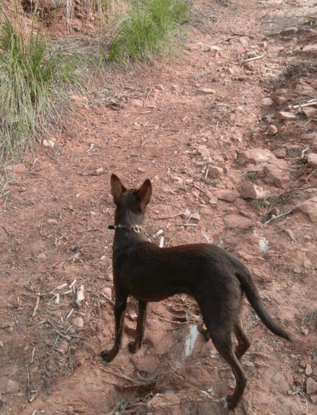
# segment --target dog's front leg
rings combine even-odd
[[[123,329],[124,315],[127,303],[127,293],[117,293],[116,297],[114,310],[115,318],[115,342],[113,348],[110,350],[105,350],[101,352],[101,357],[107,362],[111,362],[116,356],[121,346],[121,342]]]
[[[135,353],[140,349],[144,334],[145,323],[146,317],[146,312],[147,302],[146,302],[139,300],[138,315],[137,325],[136,332],[136,337],[134,342],[129,343],[128,347],[130,352],[131,353]]]

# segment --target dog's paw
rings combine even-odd
[[[140,348],[141,345],[135,342],[130,342],[128,345],[128,349],[131,354],[135,354]]]
[[[102,359],[106,361],[107,363],[111,362],[114,358],[116,354],[115,353],[114,354],[112,350],[108,351],[109,350],[105,350],[103,351],[102,351],[100,355],[101,355]]]

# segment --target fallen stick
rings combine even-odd
[[[251,58],[246,59],[242,61],[242,65],[243,64],[247,62],[258,60],[263,58],[264,56],[265,55],[262,55],[258,56]]]
[[[299,206],[303,203],[305,202],[301,202],[298,204],[290,210],[286,212],[276,216],[274,216],[264,223],[264,225],[266,225],[272,221],[288,215],[291,213]]]
[[[36,303],[33,310],[32,317],[33,319],[35,316],[39,306],[40,296],[41,295],[37,295]]]

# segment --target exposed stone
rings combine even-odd
[[[308,166],[313,168],[317,168],[317,154],[313,153],[311,153],[308,155],[307,164]]]
[[[200,221],[200,216],[198,212],[194,212],[196,213],[193,213],[190,219],[190,221],[197,223]]]
[[[281,158],[285,158],[287,153],[286,149],[287,148],[283,147],[278,149],[274,151],[273,150],[273,154],[276,156],[274,157]]]
[[[278,130],[276,126],[274,125],[270,125],[267,130],[267,134],[270,136],[273,136],[277,134],[278,132]]]
[[[212,192],[208,191],[206,191],[206,195],[208,198],[209,203],[212,205],[216,205],[218,202],[218,201],[217,197],[214,196]]]
[[[285,104],[286,100],[286,97],[282,96],[275,96],[274,95],[273,100],[276,104],[280,106],[281,105]]]
[[[317,44],[309,44],[311,45],[307,45],[303,47],[302,52],[306,54],[308,54],[317,55]]]
[[[112,289],[109,287],[105,287],[102,291],[102,293],[108,297],[108,298],[112,298]]]
[[[138,107],[143,107],[144,105],[143,101],[139,99],[131,99],[129,102],[131,106]]]
[[[190,210],[186,209],[185,211],[180,214],[180,217],[187,220],[191,214]]]
[[[215,90],[208,88],[202,88],[197,91],[200,94],[204,94],[206,95],[211,94],[215,94],[216,92]]]
[[[217,199],[223,200],[225,201],[232,202],[240,195],[236,192],[227,190],[217,190],[219,191],[214,191],[214,194]]]
[[[46,139],[44,139],[43,142],[43,146],[46,147],[54,148],[55,144],[52,140]]]
[[[312,395],[317,393],[317,382],[313,380],[313,379],[309,377],[306,381],[306,392],[308,395]]]
[[[180,415],[182,412],[180,408],[180,397],[175,394],[156,394],[148,403],[149,412],[155,415]]]
[[[221,167],[213,166],[208,166],[208,177],[213,178],[219,178],[223,176],[224,172],[222,168]]]
[[[250,149],[243,152],[238,155],[238,160],[241,165],[254,164],[258,164],[269,161],[277,158],[274,155],[270,150],[261,148],[253,148],[255,149]]]
[[[273,100],[270,98],[263,98],[261,101],[261,103],[262,107],[267,108],[271,107],[273,104]]]
[[[308,364],[306,365],[305,374],[308,376],[310,376],[313,372],[312,368],[310,364]]]
[[[5,376],[0,378],[0,392],[4,393],[8,393],[15,394],[19,392],[21,388],[19,383],[16,381],[12,380],[9,378]]]
[[[251,182],[245,181],[242,185],[240,189],[240,197],[244,199],[264,199],[266,195],[265,191],[260,187]]]
[[[251,219],[245,217],[237,214],[231,214],[227,216],[226,215],[225,221],[226,225],[231,228],[236,228],[245,229],[251,227],[252,227],[253,224]]]
[[[75,317],[74,317],[72,321],[73,325],[77,328],[83,328],[84,326],[84,321],[83,317],[79,316]]]
[[[158,365],[158,363],[156,357],[152,356],[145,356],[147,357],[142,356],[139,360],[135,362],[135,365],[138,370],[138,371],[147,373],[152,374],[156,372]]]
[[[317,223],[317,196],[315,196],[310,199],[307,200],[296,208],[296,211],[300,211],[310,219],[312,223]]]
[[[285,172],[275,164],[266,164],[263,169],[263,172],[264,176],[263,181],[266,183],[271,183],[275,185],[276,187],[281,188],[285,188],[289,185],[291,180],[289,176],[285,174]],[[281,163],[284,160],[280,160]]]
[[[296,120],[297,118],[296,114],[295,114],[291,112],[282,111],[277,113],[277,117],[281,120],[290,121]]]
[[[199,155],[203,157],[208,158],[210,157],[210,153],[206,145],[200,145],[197,147],[197,151],[198,155]]]
[[[310,118],[316,117],[317,113],[317,107],[310,106],[312,107],[306,107],[302,109],[304,110],[302,110],[307,117]]]

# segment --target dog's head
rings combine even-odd
[[[145,180],[145,181],[139,189],[128,189],[124,186],[119,178],[115,174],[111,174],[111,193],[113,197],[115,205],[119,208],[125,208],[133,211],[136,213],[144,213],[147,206],[151,199],[152,191],[152,185],[149,179]]]

